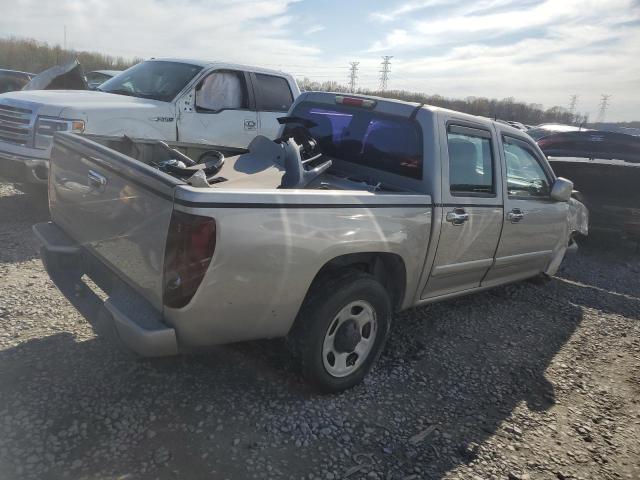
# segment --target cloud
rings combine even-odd
[[[449,4],[448,0],[424,0],[422,1],[414,1],[403,3],[391,9],[373,12],[370,14],[370,18],[382,22],[389,22],[417,11],[430,7]]]
[[[0,32],[17,36],[32,37],[53,43],[63,43],[63,25],[67,28],[68,45],[74,49],[96,51],[123,56],[158,57],[172,56],[227,60],[248,63],[273,63],[281,59],[282,53],[315,62],[322,50],[295,40],[290,9],[295,0],[251,0],[240,2],[229,0],[62,0],[55,2],[45,2],[38,0],[25,0],[12,3],[0,18]]]
[[[636,0],[487,0],[451,2],[447,0],[401,0],[393,2],[369,2],[367,21],[362,23],[362,7],[350,4],[338,17],[318,2],[290,0],[119,0],[0,0],[4,10],[0,20],[0,34],[32,37],[52,43],[61,43],[65,24],[70,47],[130,57],[188,57],[239,62],[279,68],[320,81],[333,80],[346,83],[349,61],[359,61],[358,85],[371,88],[378,87],[381,55],[393,55],[389,87],[460,97],[473,96],[514,97],[527,101],[551,105],[566,105],[569,94],[580,93],[580,110],[596,113],[600,93],[612,93],[610,119],[638,119],[640,115],[640,3]]]
[[[304,34],[307,35],[311,35],[319,32],[325,30],[326,26],[317,24],[304,29]]]
[[[493,8],[479,9],[477,5],[463,5],[454,12],[450,11],[445,15],[411,15],[379,41],[372,41],[366,55],[388,53],[395,55],[390,84],[395,88],[404,88],[456,97],[475,96],[507,97],[514,96],[523,100],[551,105],[566,105],[570,94],[581,94],[581,111],[595,114],[600,93],[613,93],[610,115],[626,119],[640,118],[640,90],[634,82],[640,75],[640,36],[638,3],[632,0],[610,0],[605,2],[593,0],[563,0],[563,2],[543,1],[523,6],[522,2],[493,2]]]

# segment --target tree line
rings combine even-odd
[[[0,38],[0,68],[23,71],[33,73],[38,73],[57,64],[63,64],[78,59],[86,72],[94,70],[124,70],[142,59],[129,59],[117,56],[113,56],[92,52],[69,50],[65,50],[59,45],[51,45],[31,39],[13,38]]]
[[[520,122],[527,125],[537,125],[543,123],[556,123],[580,125],[589,123],[588,114],[574,113],[563,107],[557,106],[546,109],[540,104],[517,101],[512,97],[501,99],[493,99],[482,97],[468,97],[464,99],[447,98],[437,94],[431,95],[403,90],[384,90],[357,89],[354,93],[366,95],[371,95],[431,105],[489,118]],[[349,92],[349,88],[334,81],[316,82],[306,78],[297,80],[302,91],[320,91]]]

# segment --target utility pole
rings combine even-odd
[[[390,61],[393,56],[382,56],[383,59],[380,79],[380,90],[383,91],[387,89],[388,79],[390,71]]]
[[[606,111],[609,105],[609,99],[610,99],[612,95],[610,94],[602,94],[601,96],[601,100],[599,106],[600,107],[596,122],[599,123],[603,123],[605,119]]]
[[[351,61],[353,62],[350,62],[349,83],[349,89],[351,93],[355,93],[357,76],[359,62],[355,61]]]
[[[66,25],[64,25],[63,30],[64,34],[63,35],[63,48],[66,52],[67,46],[67,29]]]

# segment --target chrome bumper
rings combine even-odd
[[[48,180],[49,166],[49,161],[45,159],[31,157],[0,151],[0,178],[13,182],[20,183],[34,183],[46,185]]]

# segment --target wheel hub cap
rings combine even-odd
[[[335,377],[344,377],[356,371],[366,360],[372,351],[377,333],[377,322],[375,312],[371,304],[365,301],[353,301],[340,310],[331,323],[325,335],[322,354],[324,367],[329,374]]]
[[[337,352],[342,353],[352,353],[362,338],[360,331],[357,324],[353,319],[349,319],[339,326],[336,332],[334,342],[334,346]]]

